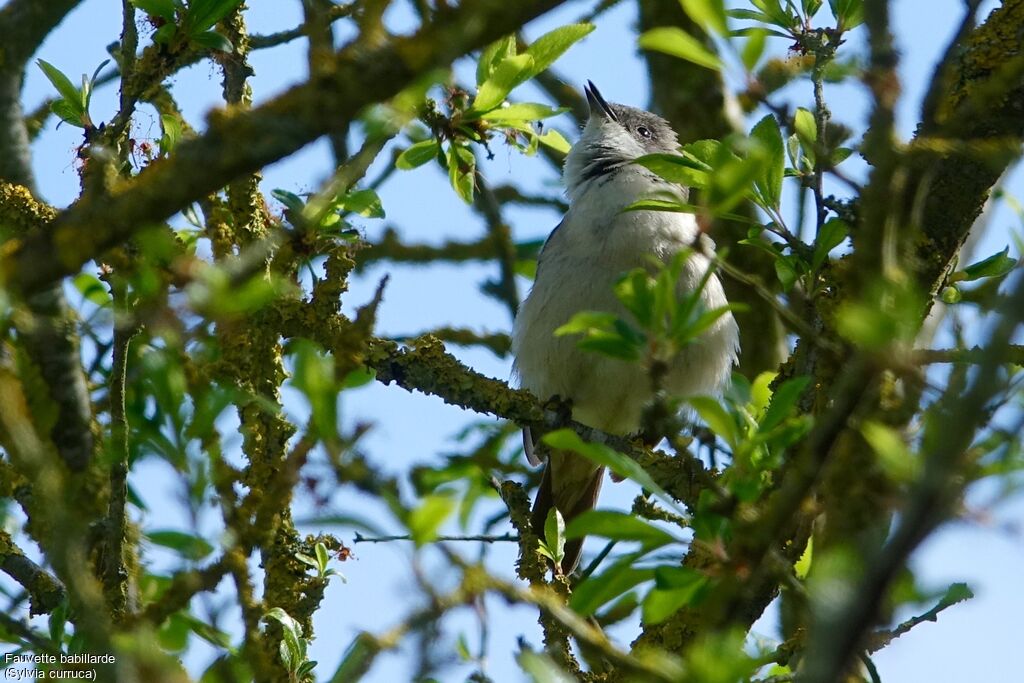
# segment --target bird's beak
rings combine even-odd
[[[618,120],[614,112],[592,81],[588,80],[584,90],[588,101],[590,117],[598,116],[604,118],[614,121]]]

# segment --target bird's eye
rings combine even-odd
[[[637,133],[641,136],[645,138],[650,139],[652,135],[651,131],[647,128],[643,126],[637,127]]]

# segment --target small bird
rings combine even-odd
[[[557,396],[571,401],[573,418],[583,424],[615,435],[634,435],[640,428],[642,406],[653,397],[651,378],[640,364],[578,349],[575,336],[555,336],[555,330],[581,311],[610,312],[629,322],[632,318],[612,290],[619,276],[635,268],[651,268],[651,256],[667,264],[682,249],[696,249],[687,259],[677,288],[680,297],[695,291],[710,265],[711,240],[700,231],[693,214],[655,211],[622,211],[641,198],[668,194],[685,203],[688,189],[667,181],[632,161],[649,153],[679,153],[677,136],[665,119],[646,111],[606,101],[590,80],[584,90],[591,113],[579,139],[566,158],[563,177],[570,204],[567,214],[547,239],[539,255],[536,279],[515,320],[512,345],[520,385],[543,400]],[[672,360],[661,386],[672,396],[720,394],[738,355],[738,327],[728,312]],[[551,449],[532,511],[533,530],[543,538],[544,523],[553,505],[567,522],[596,505],[605,469],[574,453]],[[720,280],[712,274],[702,292],[702,302],[707,311],[728,305]],[[567,542],[560,569],[567,575],[577,566],[582,548],[582,538]],[[535,449],[539,436],[524,429],[524,445],[530,464],[541,464]]]

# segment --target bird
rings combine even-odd
[[[512,337],[513,371],[521,386],[545,402],[554,397],[571,402],[573,420],[613,435],[631,436],[639,432],[643,407],[653,396],[651,379],[640,363],[581,350],[574,336],[556,336],[556,330],[580,311],[610,312],[627,321],[632,318],[613,292],[615,283],[624,273],[637,268],[651,269],[652,257],[667,265],[682,249],[695,249],[686,260],[676,290],[680,297],[693,292],[710,267],[714,245],[691,213],[642,210],[623,211],[633,203],[656,194],[686,202],[689,189],[666,180],[633,161],[650,153],[679,154],[677,135],[665,118],[641,109],[607,102],[591,80],[584,89],[590,115],[566,158],[562,174],[569,207],[561,222],[549,235],[540,251],[534,281],[515,318]],[[734,317],[727,312],[671,360],[661,387],[673,396],[721,395],[739,353],[739,331]],[[550,449],[530,517],[534,532],[543,539],[545,522],[552,507],[557,508],[566,522],[595,507],[604,477],[604,468],[573,452]],[[712,273],[701,292],[701,302],[707,311],[728,305],[720,280]],[[567,541],[559,569],[568,576],[578,564],[584,539]],[[539,435],[526,428],[522,431],[526,455],[532,465],[540,465]]]

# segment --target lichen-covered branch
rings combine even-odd
[[[63,586],[48,572],[30,559],[14,544],[13,540],[7,532],[0,530],[0,570],[16,581],[28,592],[31,602],[30,615],[47,614],[57,607],[66,596]]]
[[[307,82],[250,111],[229,110],[212,113],[206,133],[181,143],[169,158],[154,163],[134,179],[115,183],[103,197],[86,195],[61,214],[51,228],[8,243],[0,257],[0,284],[27,294],[78,270],[84,262],[126,239],[146,225],[165,220],[182,208],[245,174],[288,155],[330,131],[343,128],[365,105],[391,98],[429,69],[446,65],[459,56],[517,28],[526,21],[560,4],[563,0],[523,0],[514,4],[499,0],[484,0],[437,14],[437,20],[410,37],[397,38],[373,50],[357,42],[336,55],[327,66]]]

